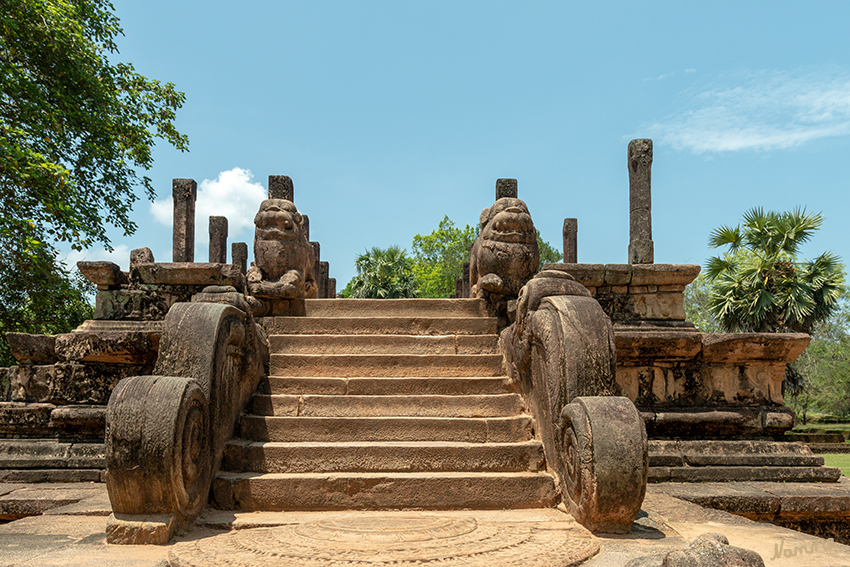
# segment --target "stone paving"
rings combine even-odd
[[[36,567],[99,565],[109,567],[175,567],[228,565],[329,567],[339,565],[370,567],[391,565],[445,565],[499,567],[513,565],[552,567],[579,565],[590,567],[621,567],[636,558],[684,548],[696,537],[709,531],[724,534],[732,545],[759,552],[767,566],[834,567],[850,565],[850,547],[769,524],[759,523],[670,496],[673,489],[664,485],[649,485],[643,508],[629,534],[593,536],[559,509],[480,511],[475,510],[443,511],[233,512],[206,509],[196,524],[181,533],[167,546],[106,545],[105,536],[106,517],[111,509],[104,484],[75,483],[71,484],[0,484],[0,511],[6,516],[41,513],[0,524],[0,565]],[[729,482],[728,491],[737,489]]]

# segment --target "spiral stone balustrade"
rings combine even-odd
[[[153,375],[126,378],[117,385],[109,400],[106,417],[107,487],[113,510],[107,524],[107,542],[112,543],[137,544],[143,543],[166,544],[175,531],[192,519],[206,502],[211,481],[221,461],[225,442],[231,437],[238,416],[256,389],[268,360],[268,345],[263,333],[250,314],[226,303],[196,302],[174,304],[165,318],[159,356]],[[209,291],[207,300],[232,299],[230,288]]]

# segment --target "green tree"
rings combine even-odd
[[[687,320],[695,325],[700,332],[711,333],[719,333],[723,330],[719,322],[709,307],[711,295],[711,287],[709,281],[704,273],[700,273],[694,281],[685,288],[684,295],[684,307]]]
[[[468,224],[461,230],[447,215],[439,222],[437,229],[426,235],[416,234],[413,238],[412,251],[413,269],[422,297],[447,297],[455,292],[455,279],[462,277],[462,264],[469,261],[471,248],[480,230]]]
[[[375,247],[357,257],[355,264],[358,274],[349,283],[343,292],[344,297],[357,298],[388,299],[418,297],[419,295],[413,270],[413,261],[406,256],[406,251],[396,245],[386,249]]]
[[[733,228],[722,226],[711,233],[708,244],[715,248],[727,246],[727,254],[709,258],[706,269],[706,276],[711,285],[709,305],[711,311],[718,319],[723,330],[730,332],[811,332],[813,325],[827,318],[836,306],[843,289],[843,268],[837,255],[827,251],[811,261],[798,261],[799,247],[809,240],[823,223],[822,214],[812,214],[800,209],[781,213],[755,208],[744,213],[742,224]]]
[[[545,264],[552,263],[557,263],[562,261],[563,257],[562,253],[546,242],[541,238],[540,231],[536,229],[536,235],[540,259],[539,270],[543,270]]]
[[[184,104],[184,96],[170,83],[161,83],[136,73],[131,64],[110,62],[117,53],[115,38],[123,33],[109,0],[0,0],[0,221],[0,263],[5,269],[3,284],[16,292],[3,295],[0,316],[9,317],[28,302],[31,312],[51,320],[51,313],[41,308],[49,304],[36,296],[44,289],[74,289],[75,283],[57,260],[56,243],[65,243],[77,251],[99,243],[110,250],[107,226],[114,226],[129,236],[136,228],[129,216],[139,185],[151,200],[155,195],[150,179],[138,172],[151,168],[155,138],[164,139],[178,149],[186,151],[189,140],[174,127],[175,111]],[[6,318],[0,325],[7,329],[20,327],[19,323]],[[29,296],[25,302],[18,293]]]

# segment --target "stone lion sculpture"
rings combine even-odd
[[[470,267],[470,277],[471,295],[475,297],[486,297],[492,294],[511,298],[515,298],[528,280],[539,270],[539,253],[536,236],[536,231],[526,204],[518,198],[504,197],[497,200],[493,206],[483,210],[480,217],[481,231],[471,250]]]
[[[314,263],[314,254],[303,227],[303,218],[291,201],[280,199],[269,199],[262,202],[255,219],[254,263],[247,272],[248,291],[252,296],[269,300],[284,299],[302,299],[315,297],[318,289],[312,271]]]

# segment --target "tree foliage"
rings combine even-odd
[[[406,251],[396,245],[386,249],[375,247],[357,257],[355,264],[358,273],[349,283],[343,292],[344,297],[357,298],[388,299],[418,297],[419,295],[413,270],[413,261],[406,256]]]
[[[709,281],[704,273],[700,273],[694,281],[687,285],[684,291],[684,308],[687,320],[695,325],[699,331],[707,333],[718,333],[723,331],[722,327],[717,319],[710,309],[711,287]]]
[[[164,139],[178,149],[187,150],[188,139],[174,127],[175,114],[185,97],[172,84],[151,80],[135,72],[131,64],[110,62],[117,52],[115,40],[123,32],[108,0],[0,0],[0,264],[4,269],[4,285],[12,290],[2,296],[1,317],[23,312],[57,322],[63,319],[62,310],[51,312],[39,294],[46,290],[60,296],[79,287],[57,261],[56,244],[62,242],[77,250],[100,244],[110,248],[107,226],[114,226],[129,236],[137,228],[129,216],[139,185],[150,199],[155,195],[150,179],[139,172],[151,168],[154,139]],[[6,329],[21,327],[21,322],[5,318],[1,323]],[[21,320],[34,322],[20,330],[35,330],[39,321],[27,316]]]
[[[725,331],[778,332],[811,332],[814,324],[827,318],[834,309],[843,289],[843,269],[839,257],[828,251],[810,261],[798,261],[799,248],[822,226],[823,215],[807,213],[803,208],[781,213],[755,208],[745,212],[742,224],[733,228],[722,226],[711,233],[709,243],[713,248],[726,247],[726,254],[709,258],[706,268],[706,276],[711,285],[709,306]]]
[[[540,259],[539,270],[542,271],[544,266],[549,263],[557,263],[563,261],[563,254],[547,242],[544,241],[541,236],[539,230],[536,230],[536,235]]]
[[[462,264],[469,261],[471,247],[477,237],[480,228],[468,224],[462,229],[457,226],[447,215],[439,222],[437,229],[426,235],[415,234],[412,246],[414,265],[413,269],[422,297],[447,297],[455,292],[455,279],[462,277]]]

